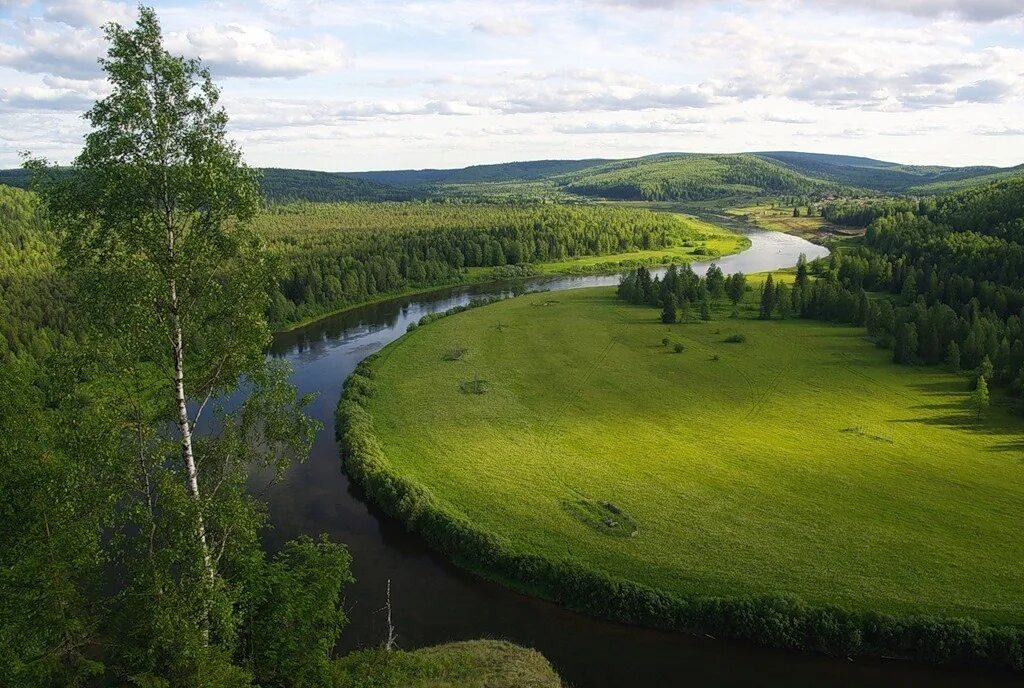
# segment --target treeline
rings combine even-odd
[[[870,201],[842,200],[829,203],[821,207],[821,215],[828,223],[856,227],[866,227],[880,217],[887,217],[905,213],[924,213],[930,205],[934,206],[934,201],[930,199],[887,199]]]
[[[662,322],[669,323],[689,320],[693,314],[707,320],[711,318],[712,303],[727,297],[735,306],[742,300],[747,286],[745,274],[738,272],[726,277],[717,265],[712,264],[709,268],[705,277],[698,277],[687,264],[681,267],[669,266],[664,278],[653,277],[647,268],[639,267],[623,275],[617,290],[618,297],[634,304],[645,304],[662,308]]]
[[[684,239],[685,227],[675,216],[642,210],[610,207],[541,205],[458,204],[412,202],[397,204],[300,204],[271,208],[256,219],[256,227],[280,262],[279,290],[273,295],[268,318],[276,327],[401,290],[453,283],[463,280],[465,268],[510,266],[671,246]]]
[[[266,168],[261,171],[260,185],[264,198],[270,203],[277,203],[301,201],[317,202],[392,201],[410,200],[414,196],[411,191],[370,180],[342,174],[307,170],[272,168]]]
[[[614,577],[580,564],[572,558],[554,559],[514,551],[501,539],[446,511],[423,487],[393,471],[373,431],[373,422],[366,403],[376,392],[373,355],[362,362],[348,378],[337,411],[336,430],[348,473],[384,511],[421,535],[433,547],[470,570],[555,601],[577,611],[620,622],[751,641],[775,647],[817,651],[845,658],[860,655],[898,656],[937,662],[971,663],[1024,670],[1024,629],[1008,626],[984,626],[974,621],[930,616],[898,617],[870,612],[853,612],[835,606],[812,606],[793,596],[775,595],[744,597],[682,597]]]

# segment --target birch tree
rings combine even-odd
[[[269,274],[262,251],[247,224],[259,207],[258,175],[243,163],[239,148],[226,136],[227,115],[218,104],[219,91],[198,60],[173,56],[164,49],[156,13],[143,6],[134,29],[111,24],[104,28],[110,47],[101,65],[113,90],[84,115],[92,128],[69,174],[46,174],[46,163],[32,162],[51,221],[61,233],[61,259],[75,280],[76,309],[87,316],[90,336],[107,341],[116,369],[109,371],[122,385],[128,381],[155,399],[157,414],[135,414],[140,425],[158,426],[163,418],[174,423],[184,490],[192,503],[189,509],[194,543],[203,571],[201,586],[211,589],[218,583],[216,555],[206,521],[211,502],[203,490],[202,459],[197,453],[196,429],[211,400],[233,389],[241,376],[262,370],[269,333],[265,319]],[[208,633],[208,609],[199,614],[204,633]]]
[[[78,353],[89,360],[89,373],[68,383],[114,416],[79,412],[86,420],[82,438],[114,432],[122,482],[103,537],[102,567],[116,589],[98,601],[95,626],[106,675],[114,684],[228,687],[251,685],[325,685],[331,648],[345,622],[340,587],[351,579],[345,548],[323,539],[298,538],[269,561],[261,546],[260,531],[267,526],[266,509],[249,490],[256,475],[280,479],[292,461],[306,457],[319,424],[303,413],[312,397],[298,395],[283,361],[269,362],[263,353],[270,336],[266,320],[271,271],[249,223],[259,207],[259,181],[226,133],[227,118],[210,75],[197,60],[170,55],[164,48],[155,12],[142,6],[136,26],[107,25],[108,55],[101,61],[112,90],[84,115],[92,128],[71,168],[57,170],[44,161],[30,161],[47,216],[60,236],[61,263],[72,282]],[[84,451],[75,465],[90,468],[90,451]]]

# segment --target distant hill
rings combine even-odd
[[[610,161],[602,159],[586,159],[582,160],[545,160],[478,165],[454,169],[433,169],[378,171],[344,173],[345,175],[391,185],[404,186],[537,181],[589,168]]]
[[[320,202],[359,201],[393,201],[408,200],[413,196],[410,191],[374,181],[339,173],[304,170],[273,168],[264,168],[261,183],[262,190],[266,199],[271,202],[303,201]],[[29,183],[28,174],[24,169],[0,170],[0,184],[20,188],[27,188]]]
[[[303,201],[326,202],[349,201],[391,201],[408,200],[412,197],[409,191],[369,179],[337,173],[294,169],[264,168],[261,184],[265,198],[270,202]]]
[[[805,175],[865,189],[890,193],[936,193],[962,187],[975,180],[979,183],[985,183],[1018,172],[1023,172],[1024,168],[1001,168],[990,166],[948,167],[907,165],[861,157],[793,152],[759,152],[754,155],[782,163],[795,171]],[[928,189],[933,185],[938,185],[932,190]]]
[[[0,170],[0,183],[8,186],[23,189],[28,187],[28,175],[26,171],[20,168],[8,169]]]
[[[657,201],[674,200],[697,201],[738,195],[799,194],[840,192],[840,185],[831,181],[812,178],[777,162],[749,154],[726,155],[706,154],[661,154],[636,159],[611,162],[588,168],[573,176],[564,189],[577,194],[624,200],[644,200]]]
[[[1024,177],[1024,164],[1009,168],[997,168],[993,171],[973,176],[958,176],[951,174],[946,176],[941,179],[907,189],[907,193],[923,195],[943,194],[959,190],[976,188],[1007,179]]]

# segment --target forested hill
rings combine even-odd
[[[453,169],[392,170],[345,173],[346,175],[390,185],[410,187],[429,185],[518,182],[547,180],[594,167],[612,161],[600,159],[585,159],[583,160],[545,160],[479,165]]]
[[[760,152],[756,156],[779,162],[800,173],[812,177],[860,188],[891,193],[937,193],[991,182],[1003,177],[1024,173],[1024,165],[1010,168],[1001,168],[990,166],[951,167],[907,165],[861,157],[795,152]]]
[[[805,195],[839,193],[843,190],[839,184],[815,179],[794,171],[783,165],[754,155],[662,154],[635,159],[612,162],[589,168],[566,180],[565,190],[577,194],[623,200],[671,201],[675,200],[696,201],[742,195],[798,194]]]

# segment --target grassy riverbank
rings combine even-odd
[[[1020,622],[1024,599],[1023,547],[1016,535],[1024,521],[1024,484],[1017,455],[1024,437],[1019,419],[997,408],[979,420],[967,409],[965,381],[934,370],[895,367],[855,329],[800,321],[764,322],[745,317],[682,325],[660,325],[656,310],[619,305],[606,288],[530,296],[461,314],[417,331],[386,349],[375,367],[378,393],[367,403],[379,442],[394,470],[429,491],[441,508],[495,536],[515,551],[574,561],[607,574],[680,595],[794,594],[811,603],[900,614],[968,616],[991,622]],[[663,337],[685,346],[679,355],[661,343]],[[459,391],[478,379],[485,394]],[[724,342],[733,333],[744,333],[746,344]]]

